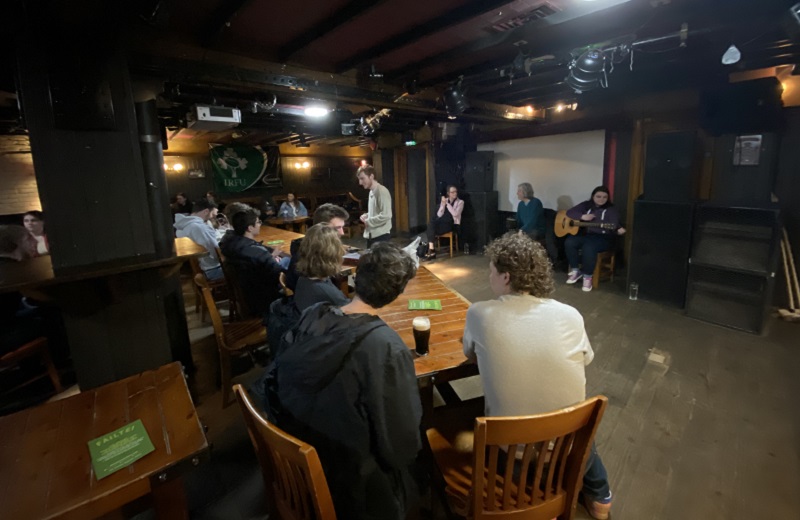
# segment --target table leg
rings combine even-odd
[[[418,384],[422,408],[422,415],[421,428],[423,435],[431,421],[434,405],[434,376],[429,376],[418,379]]]
[[[158,519],[163,520],[181,519],[188,520],[188,503],[182,478],[178,477],[159,484],[152,489],[153,506]]]

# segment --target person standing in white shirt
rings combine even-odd
[[[463,341],[464,354],[478,364],[484,391],[486,416],[514,416],[540,414],[560,409],[584,400],[586,380],[584,367],[590,363],[594,356],[580,313],[572,307],[549,298],[554,288],[552,269],[545,249],[526,234],[507,234],[491,243],[485,250],[490,262],[489,286],[498,299],[473,304],[468,310]],[[608,518],[611,505],[611,494],[606,470],[593,444],[586,466],[582,491],[587,509],[593,518],[601,520]]]
[[[375,169],[370,165],[364,165],[357,170],[358,184],[369,191],[368,211],[359,218],[365,225],[364,236],[367,240],[367,249],[374,243],[390,240],[392,209],[392,199],[388,189],[375,180]]]

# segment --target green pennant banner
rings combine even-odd
[[[244,191],[255,185],[262,177],[266,169],[268,160],[267,153],[259,146],[209,144],[211,161],[213,166],[214,180],[218,192],[239,192]]]

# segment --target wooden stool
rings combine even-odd
[[[615,255],[614,251],[605,251],[597,254],[597,258],[592,280],[592,288],[597,290],[601,276],[613,282],[615,265]]]
[[[441,239],[445,238],[449,239],[449,246],[450,258],[453,258],[453,253],[454,241],[456,250],[458,250],[458,235],[453,231],[451,231],[437,236],[437,248],[441,248]]]
[[[15,390],[34,381],[46,376],[49,377],[55,389],[56,393],[61,393],[63,389],[59,377],[58,373],[53,363],[49,351],[46,337],[39,337],[27,343],[12,351],[0,356],[0,367],[8,367],[17,365],[23,360],[30,357],[38,356],[46,369],[46,374],[42,374],[35,377],[10,390],[11,391]]]

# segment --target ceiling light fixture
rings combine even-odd
[[[304,114],[309,117],[313,117],[318,118],[327,116],[330,112],[327,108],[319,106],[309,106],[304,109]]]
[[[465,92],[462,86],[462,81],[460,78],[459,81],[446,89],[443,95],[443,100],[447,114],[451,117],[461,115],[466,109],[471,108],[466,97]]]
[[[569,73],[565,80],[568,85],[578,94],[591,90],[599,86],[606,88],[608,84],[605,70],[606,64],[606,57],[604,52],[599,49],[588,49],[577,57],[573,59],[569,65]]]

